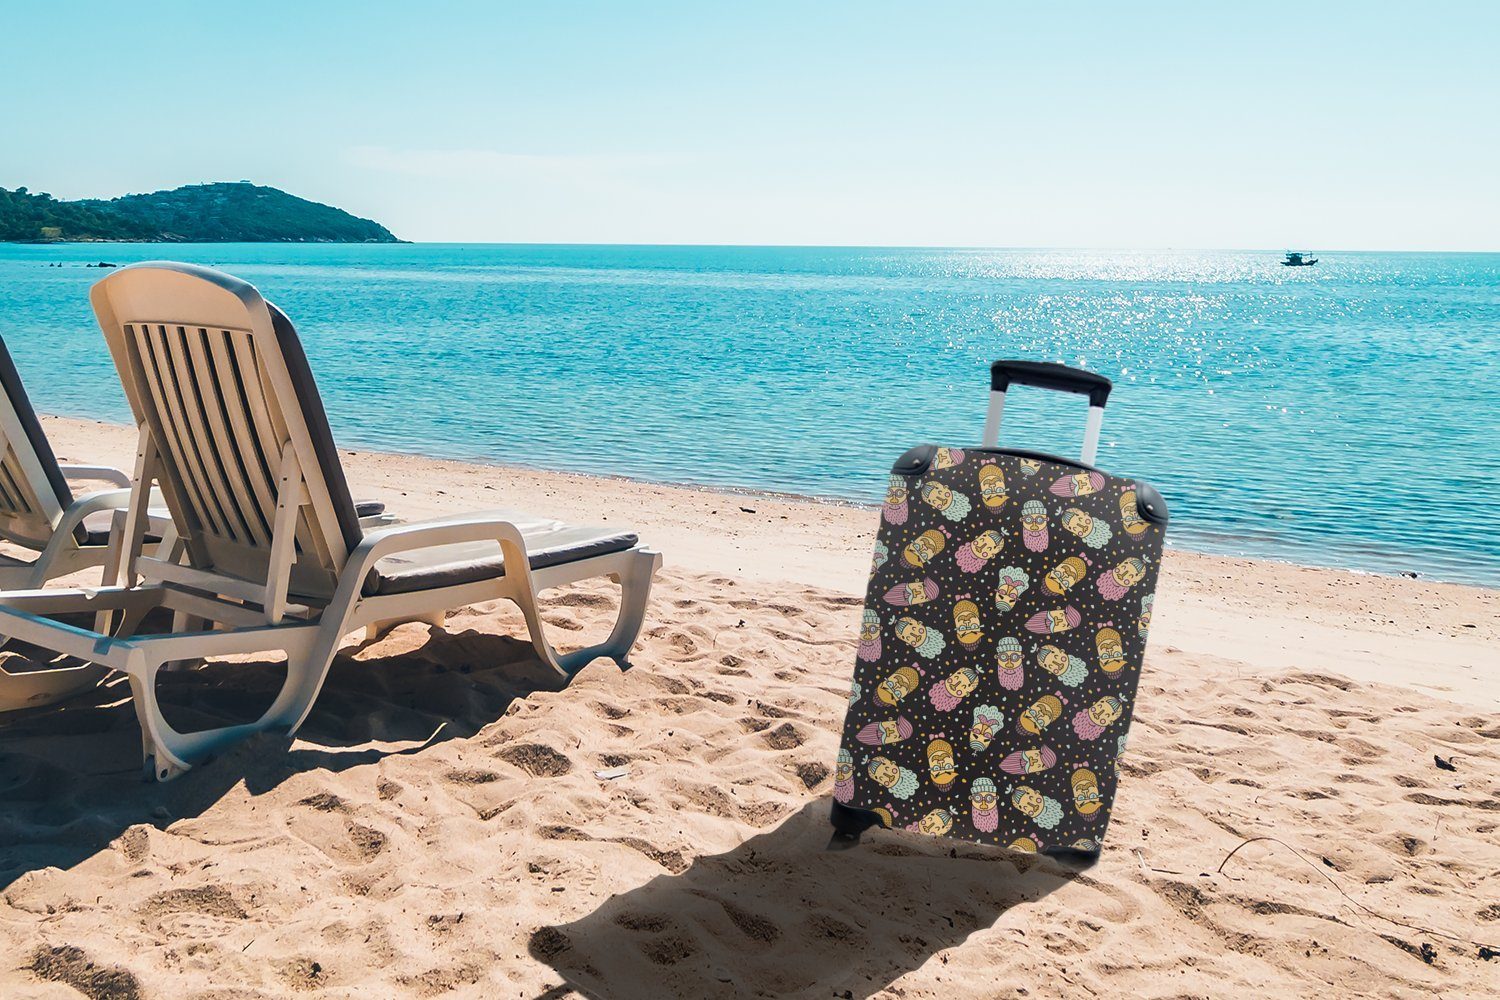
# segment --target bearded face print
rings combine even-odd
[[[1063,815],[1061,805],[1057,800],[1044,795],[1032,786],[1020,785],[1013,790],[1011,802],[1017,811],[1030,818],[1040,828],[1050,830],[1057,826]]]
[[[1061,682],[1070,687],[1077,687],[1087,677],[1087,669],[1083,660],[1054,645],[1046,644],[1037,649],[1037,660],[1042,669],[1052,674]]]
[[[1100,594],[1107,600],[1113,601],[1122,598],[1131,587],[1142,579],[1145,573],[1145,566],[1143,561],[1137,558],[1131,558],[1122,561],[1109,571],[1098,578],[1097,585]]]
[[[896,620],[895,631],[899,639],[915,649],[918,654],[929,659],[938,655],[945,648],[945,640],[939,632],[910,617],[903,617]]]
[[[1073,726],[1079,737],[1085,740],[1093,740],[1098,738],[1110,724],[1119,719],[1123,713],[1123,703],[1115,696],[1106,696],[1093,703],[1088,709],[1078,712],[1073,718]]]
[[[969,733],[970,749],[977,754],[988,748],[1003,724],[1003,715],[998,708],[990,705],[980,705],[973,710],[973,719]]]
[[[1113,535],[1107,522],[1101,518],[1096,519],[1077,507],[1070,507],[1064,511],[1060,521],[1064,529],[1079,537],[1090,549],[1099,549],[1108,543]]]
[[[930,700],[935,708],[944,712],[951,711],[958,706],[959,702],[978,686],[978,674],[970,668],[961,668],[933,686],[930,690]]]
[[[893,606],[904,607],[924,604],[936,599],[940,592],[939,586],[934,579],[929,577],[918,581],[904,583],[891,588],[884,596],[885,601]]]
[[[1013,610],[1020,598],[1029,588],[1030,581],[1027,573],[1019,567],[1007,567],[1000,570],[995,596],[995,608],[1004,615]]]
[[[985,465],[979,472],[979,480],[981,501],[985,507],[997,511],[1004,507],[1009,499],[1004,473],[997,465]]]
[[[998,791],[993,780],[987,777],[979,777],[970,784],[970,791],[972,818],[975,828],[984,832],[994,832],[999,825],[998,804]]]
[[[1048,548],[1049,540],[1048,517],[1045,505],[1040,500],[1029,500],[1023,505],[1021,518],[1023,542],[1026,548],[1034,552],[1042,552]]]
[[[864,613],[857,654],[859,659],[872,662],[880,659],[882,654],[881,633],[881,622],[877,613],[867,609]]]
[[[834,796],[837,801],[847,804],[854,796],[854,762],[852,754],[846,749],[840,749],[837,759],[835,770]]]
[[[891,475],[883,508],[883,517],[889,523],[895,525],[905,524],[909,516],[908,493],[905,479],[901,476]]]
[[[1002,549],[1003,539],[999,532],[992,530],[983,532],[967,543],[959,547],[955,554],[955,560],[959,568],[966,573],[977,573]]]
[[[1020,641],[1012,637],[1001,638],[997,646],[997,670],[999,683],[1002,688],[1009,691],[1019,690],[1024,685],[1024,657]]]

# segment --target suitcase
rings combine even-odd
[[[1167,521],[1166,504],[1152,486],[1092,467],[1111,382],[1102,375],[1054,364],[1000,360],[992,366],[990,406],[982,448],[919,446],[902,455],[893,467],[881,517],[842,740],[836,763],[831,848],[851,847],[875,824],[1035,852],[1097,855],[1112,811],[1119,759],[1133,712]],[[996,446],[1007,391],[1017,384],[1089,396],[1082,462]]]

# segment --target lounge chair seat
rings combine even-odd
[[[504,576],[503,556],[498,542],[482,541],[441,545],[394,554],[379,560],[365,582],[363,592],[366,596],[402,594],[479,582]],[[533,571],[627,550],[637,546],[639,539],[635,533],[594,526],[581,526],[520,515],[509,515],[521,532],[526,544],[528,563]]]

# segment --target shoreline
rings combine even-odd
[[[1168,547],[1153,647],[1168,654],[1186,651],[1226,662],[1287,669],[1333,670],[1356,679],[1397,684],[1473,706],[1500,710],[1500,676],[1488,665],[1500,636],[1500,591],[1477,586],[1310,566],[1262,558],[1215,555]],[[339,448],[351,491],[359,498],[384,500],[392,513],[408,521],[492,508],[522,510],[585,523],[628,524],[664,555],[667,573],[710,574],[715,580],[813,587],[863,599],[876,524],[872,508],[807,498],[666,484],[628,478]],[[40,418],[60,460],[120,466],[134,454],[134,432],[123,424],[50,416]]]
[[[795,493],[761,488],[659,480],[619,473],[583,471],[519,462],[504,462],[471,457],[436,456],[417,451],[392,451],[362,447],[350,448],[340,445],[339,450],[347,456],[380,456],[388,458],[449,463],[477,469],[489,469],[500,475],[510,474],[573,477],[635,487],[682,491],[716,497],[760,500],[787,504],[831,508],[873,514],[879,511],[881,504],[833,496]],[[1385,570],[1331,563],[1310,562],[1266,554],[1228,551],[1174,544],[1169,539],[1166,548],[1169,552],[1217,559],[1244,560],[1294,568],[1340,573],[1391,581],[1408,581],[1500,592],[1500,588],[1474,581],[1449,579],[1419,570]],[[104,419],[45,413],[38,415],[45,425],[55,422],[60,426],[85,425],[106,427],[125,435],[133,434],[129,426]],[[1196,537],[1213,533],[1206,530],[1188,530]]]

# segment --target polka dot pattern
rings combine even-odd
[[[892,474],[875,553],[854,680],[836,773],[835,798],[850,807],[875,811],[883,824],[1028,850],[1099,850],[1116,790],[1117,761],[1132,714],[1164,538],[1164,526],[1143,520],[1136,507],[1136,483],[1068,464],[999,451],[940,448],[920,475]]]

